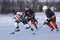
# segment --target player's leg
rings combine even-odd
[[[31,21],[32,25],[37,29],[37,23],[36,23],[34,18],[32,18]]]
[[[56,23],[57,22],[52,22],[53,25],[56,29],[56,31],[59,31],[58,27]]]
[[[47,24],[47,26],[51,28],[51,32],[52,30],[53,32],[54,28],[50,23],[49,21]]]
[[[15,27],[16,27],[15,31],[17,32],[20,31],[19,24],[20,23],[15,22]]]
[[[57,30],[58,31],[59,31],[58,27],[56,23],[56,18],[55,18],[53,19],[52,20],[52,24]]]
[[[37,24],[34,22],[31,23],[35,26],[36,30],[37,28]]]

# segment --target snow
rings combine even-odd
[[[49,26],[48,28],[45,24],[41,29],[40,27],[39,31],[37,31],[35,35],[31,34],[33,33],[30,29],[28,30],[27,31],[22,23],[20,23],[20,29],[21,31],[13,35],[10,35],[11,32],[15,30],[13,29],[15,29],[13,20],[10,20],[10,14],[6,15],[1,15],[0,13],[0,40],[60,40],[60,31],[58,32],[55,30],[51,32]],[[39,28],[41,24],[42,25],[44,21],[46,18],[46,17],[43,12],[37,12],[36,15],[36,19],[39,21],[38,26]],[[57,23],[60,30],[60,12],[55,12],[57,17]]]

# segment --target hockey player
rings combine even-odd
[[[20,31],[19,24],[21,22],[22,18],[22,12],[18,12],[14,14],[13,17],[15,24],[16,30],[15,28],[14,32],[11,32],[10,35],[12,34],[16,34],[15,33]]]
[[[15,16],[14,14],[15,23],[15,27],[16,27],[15,31],[17,32],[20,31],[19,27],[19,23],[20,23],[22,19],[21,20],[22,13],[21,12],[17,12]]]
[[[49,6],[43,6],[43,10],[45,13],[47,18],[45,22],[44,23],[48,25],[51,29],[51,31],[53,31],[55,26],[57,32],[58,31],[59,31],[58,27],[56,23],[56,14],[55,16],[54,12],[51,11],[48,7]],[[50,23],[51,22],[53,23]]]
[[[36,22],[38,22],[35,18],[35,14],[33,10],[28,7],[26,7],[25,10],[25,18],[26,18],[23,22],[25,25],[27,29],[28,27],[27,26],[29,21],[31,21],[31,22],[35,27],[37,30],[37,26]],[[33,30],[32,28],[31,30]],[[30,28],[30,27],[29,26],[29,28]]]

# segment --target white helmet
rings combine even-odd
[[[18,12],[16,13],[22,15],[22,12]]]
[[[43,10],[44,12],[47,8],[48,10],[48,6],[43,6]]]

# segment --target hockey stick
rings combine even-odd
[[[38,30],[43,26],[45,25],[43,24],[38,28],[37,27],[36,31],[34,31],[33,35],[35,35]]]
[[[10,35],[14,34],[20,31],[19,29],[19,31],[15,31],[10,33]]]

